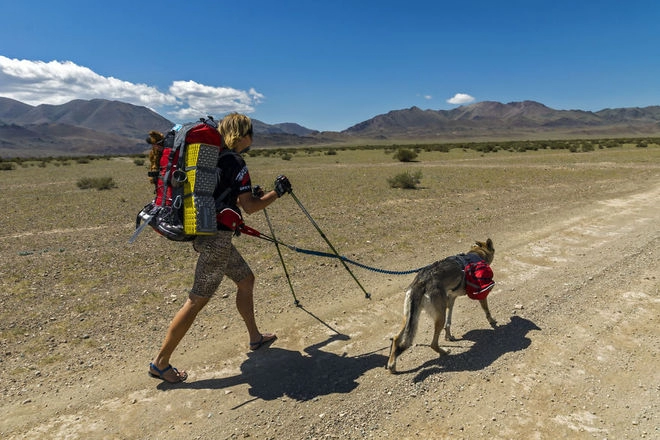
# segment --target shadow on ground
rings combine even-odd
[[[374,368],[381,368],[385,365],[387,357],[381,354],[369,353],[351,357],[323,351],[319,349],[331,342],[350,339],[347,335],[336,334],[320,343],[306,348],[304,353],[278,348],[263,348],[248,354],[248,359],[240,366],[241,374],[225,378],[209,379],[194,382],[177,384],[176,388],[203,389],[222,389],[242,384],[248,384],[250,395],[263,400],[273,400],[284,396],[301,401],[311,400],[319,396],[335,393],[349,393],[358,386],[357,380],[366,372]],[[163,389],[169,386],[161,384]]]
[[[514,352],[526,349],[531,345],[531,341],[527,336],[528,331],[541,330],[533,321],[513,315],[510,322],[495,329],[487,329],[471,330],[464,335],[461,340],[466,340],[474,342],[467,351],[457,354],[451,354],[428,361],[416,368],[404,371],[399,371],[398,374],[417,373],[413,382],[421,382],[431,375],[446,372],[469,371],[477,371],[486,368],[506,353]]]
[[[384,368],[387,362],[387,356],[378,353],[388,349],[384,347],[374,352],[359,355],[353,357],[322,351],[321,348],[333,342],[349,340],[347,335],[335,334],[323,341],[305,349],[304,353],[280,348],[266,347],[248,354],[248,358],[240,367],[241,373],[231,377],[186,382],[174,385],[162,383],[157,387],[162,390],[175,388],[200,389],[223,389],[245,384],[249,385],[248,393],[256,399],[271,400],[286,397],[300,401],[307,401],[320,396],[336,393],[349,393],[359,386],[357,380],[368,371],[375,368]],[[432,375],[447,372],[483,370],[504,354],[525,349],[531,345],[531,340],[525,335],[532,330],[541,330],[534,323],[526,319],[515,316],[508,323],[495,329],[472,330],[465,334],[462,339],[474,342],[467,351],[430,360],[418,367],[405,371],[399,371],[398,374],[416,373],[413,382],[420,382]]]

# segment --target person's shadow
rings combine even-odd
[[[462,340],[467,340],[475,342],[469,349],[461,353],[444,356],[430,360],[415,368],[405,371],[399,371],[398,374],[417,373],[413,380],[415,382],[422,382],[431,375],[445,372],[460,371],[476,371],[484,369],[506,353],[519,351],[528,348],[531,344],[531,340],[526,336],[529,331],[541,329],[531,321],[514,315],[508,323],[493,329],[484,329],[472,330],[463,335]]]
[[[239,375],[223,378],[202,380],[194,382],[178,384],[177,388],[208,389],[222,389],[245,383],[250,387],[248,391],[250,395],[263,400],[274,400],[284,396],[301,401],[307,401],[323,395],[335,393],[349,393],[358,386],[357,379],[370,369],[382,367],[388,358],[382,354],[369,353],[352,357],[321,351],[320,348],[334,341],[350,339],[347,335],[336,334],[321,342],[305,349],[304,353],[278,348],[261,349],[248,354],[248,358],[240,367],[241,371]]]

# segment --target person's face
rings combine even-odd
[[[249,133],[242,137],[241,137],[234,149],[234,151],[240,154],[241,153],[245,151],[251,146],[252,142],[252,135],[253,134]]]

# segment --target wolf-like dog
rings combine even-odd
[[[406,291],[404,306],[404,324],[400,332],[393,338],[387,368],[390,372],[395,373],[397,357],[412,345],[418,327],[419,319],[422,310],[426,311],[434,321],[435,325],[431,348],[442,356],[449,353],[438,346],[438,339],[444,326],[446,340],[455,340],[450,330],[453,307],[456,297],[466,294],[466,284],[461,255],[445,258],[426,267],[418,273]],[[486,242],[477,241],[466,255],[476,254],[489,265],[493,261],[495,251],[492,240],[488,238]],[[488,307],[487,298],[479,300],[488,321],[494,329],[497,325],[496,320],[492,317]]]

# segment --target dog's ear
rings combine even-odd
[[[489,265],[492,262],[494,258],[495,251],[494,247],[493,242],[490,238],[488,238],[485,244],[485,249],[487,249],[487,257],[486,259]]]
[[[485,249],[483,250],[489,249],[488,244],[480,241],[475,241],[474,245],[471,247],[474,249]]]

